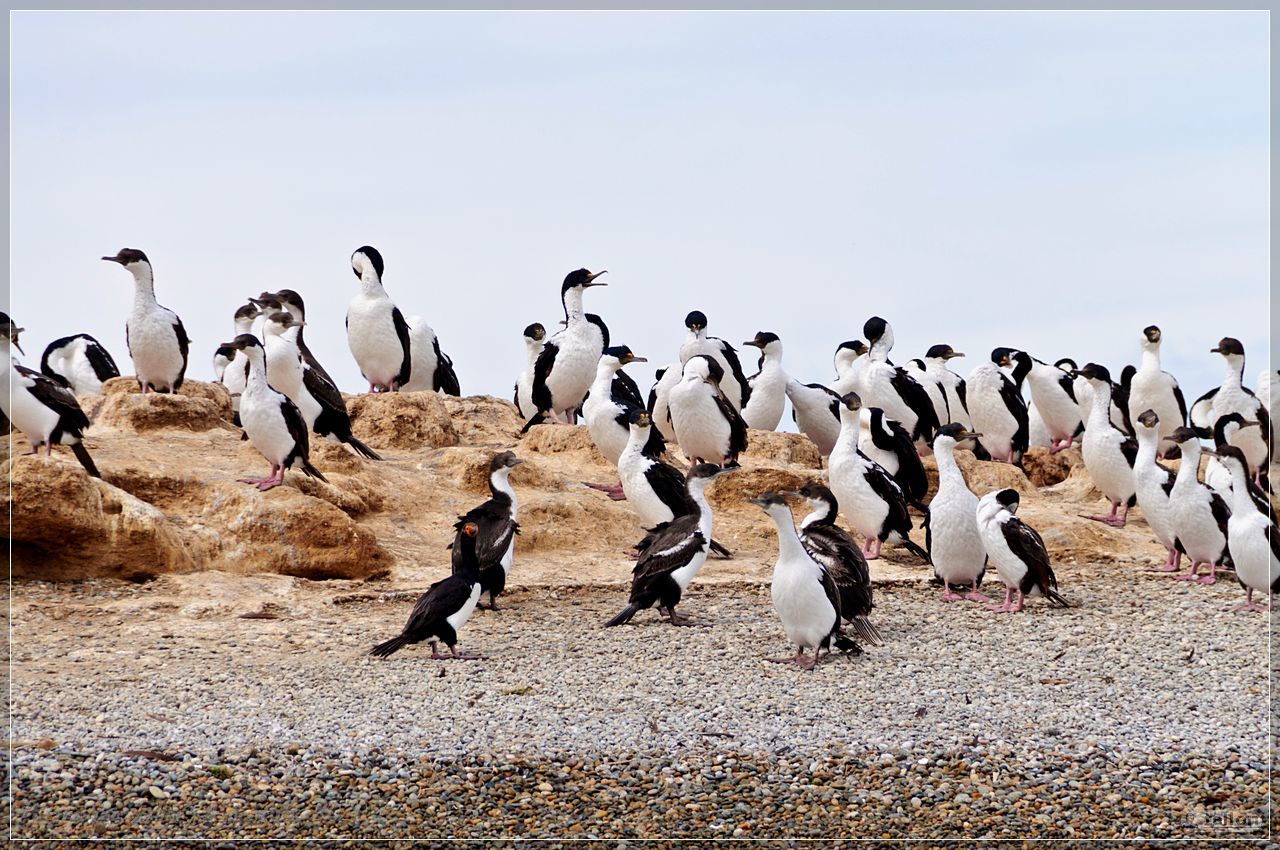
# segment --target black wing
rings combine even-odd
[[[304,419],[297,406],[283,394],[279,394],[282,415],[289,433],[295,444],[294,457],[299,457],[305,461],[309,459],[309,432]]]
[[[1157,462],[1156,466],[1165,473],[1165,479],[1160,486],[1167,497],[1170,494],[1176,479],[1176,475],[1174,471]]]
[[[1136,455],[1138,451],[1138,445],[1136,440],[1132,437],[1125,437],[1120,444],[1120,450],[1131,469],[1136,461]]]
[[[1173,381],[1173,393],[1179,408],[1180,420],[1180,424],[1187,424],[1188,411],[1183,393],[1176,380],[1170,376]]]
[[[1070,397],[1073,402],[1077,402],[1074,387],[1074,379],[1069,375],[1065,373],[1058,378],[1058,384],[1066,394]],[[1185,419],[1185,410],[1184,417]]]
[[[86,340],[86,356],[99,381],[105,382],[111,378],[120,376],[119,368],[105,347],[94,338],[85,334]]]
[[[472,591],[472,584],[466,580],[452,575],[434,583],[416,602],[403,631],[404,634],[418,640],[433,636],[435,629],[451,615],[461,609],[469,599]]]
[[[908,500],[918,501],[924,498],[928,489],[927,474],[910,434],[896,421],[885,418],[884,423],[891,430],[893,446],[889,449],[898,457],[899,468],[895,478]]]
[[[689,564],[707,542],[698,528],[700,518],[695,514],[686,514],[675,519],[652,535],[652,539],[641,555],[633,570],[633,577],[630,601],[636,602],[658,582],[680,568]]]
[[[345,402],[338,388],[322,373],[304,364],[303,375],[304,387],[325,410],[346,412]]]
[[[840,590],[830,573],[824,569],[820,569],[820,579],[825,595],[835,611],[835,618],[832,628],[833,634],[839,631],[842,617],[846,616],[842,609],[842,602]]]
[[[28,390],[34,398],[59,416],[58,428],[77,437],[81,437],[81,432],[90,425],[89,420],[71,390],[49,377],[19,364],[12,367],[21,375],[33,381],[33,385]]]
[[[1012,553],[1026,565],[1027,573],[1022,579],[1020,590],[1025,594],[1037,587],[1045,591],[1057,588],[1056,578],[1051,569],[1046,548],[1039,534],[1015,516],[1012,516],[1000,526],[1004,537]]]
[[[175,391],[180,388],[185,378],[185,372],[188,364],[189,344],[189,339],[184,326],[180,318],[174,313],[174,331],[181,355],[182,359],[182,364],[178,375],[173,387]]]
[[[1231,514],[1229,506],[1217,491],[1204,485],[1199,485],[1205,487],[1210,497],[1209,503],[1211,514],[1225,540],[1228,536],[1228,524]]]
[[[711,338],[720,345],[722,355],[729,365],[733,378],[741,388],[741,404],[745,407],[751,395],[751,387],[743,371],[736,349],[729,343],[721,339]]]
[[[965,379],[961,378],[955,386],[955,391],[961,403],[967,412],[966,385]]]
[[[437,360],[437,364],[433,379],[433,388],[438,391],[455,397],[460,396],[460,385],[451,359],[441,351],[438,336],[433,338],[434,352]]]
[[[1188,412],[1190,425],[1202,439],[1209,439],[1212,435],[1212,427],[1213,423],[1210,419],[1214,398],[1221,387],[1215,387],[1196,399]]]
[[[336,387],[336,383],[319,362],[307,346],[303,338],[303,332],[306,328],[300,328],[296,339],[298,347],[306,365],[311,370],[316,372],[325,380]]]
[[[1002,375],[999,394],[1010,414],[1014,417],[1017,427],[1011,441],[1011,447],[1016,452],[1025,452],[1029,444],[1029,416],[1026,404],[1013,381]]]
[[[402,387],[410,380],[412,368],[411,354],[410,331],[409,327],[398,307],[393,307],[392,314],[393,325],[402,349],[402,363],[401,368],[395,379],[397,386]]]
[[[924,387],[904,369],[899,367],[894,369],[890,382],[895,391],[918,417],[911,437],[930,442],[941,425],[938,421],[937,413]]]
[[[546,381],[552,370],[559,350],[558,345],[552,342],[546,342],[535,361],[533,379],[531,391],[531,399],[538,412],[544,412],[552,410],[554,401]]]
[[[692,512],[695,506],[688,495],[684,478],[678,470],[666,463],[654,462],[644,473],[644,477],[660,501],[672,511],[673,517],[683,516]]]
[[[815,523],[800,531],[802,544],[813,559],[822,565],[837,587],[840,595],[840,609],[845,619],[868,615],[872,608],[872,593],[867,564],[859,546],[843,529],[829,523]]]
[[[738,455],[747,449],[747,426],[740,413],[725,396],[722,391],[717,388],[714,396],[717,406],[730,425],[729,451],[726,463],[735,461]]]
[[[634,410],[647,409],[639,388],[635,381],[623,371],[619,370],[614,376],[611,386],[611,398],[623,407],[629,413]]]
[[[864,476],[873,490],[888,506],[888,513],[883,525],[887,530],[897,532],[905,538],[912,527],[904,494],[902,490],[885,469],[864,455],[864,459],[869,468]]]
[[[462,561],[461,531],[466,523],[474,523],[479,527],[475,542],[475,553],[480,569],[498,565],[509,547],[515,535],[519,533],[518,524],[511,517],[508,507],[490,500],[459,517],[454,526],[457,532],[452,547],[452,568],[454,575],[460,572]]]

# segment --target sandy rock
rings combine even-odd
[[[484,448],[456,447],[442,450],[432,459],[433,470],[450,481],[455,486],[470,493],[489,495],[489,468],[492,460],[499,450]],[[509,479],[518,496],[523,492],[531,489],[544,490],[561,490],[564,486],[562,479],[548,469],[544,461],[528,452],[516,453],[524,462],[514,468]]]
[[[535,426],[528,431],[521,440],[517,453],[521,450],[529,453],[548,454],[574,453],[584,461],[603,466],[612,467],[595,446],[589,431],[585,425],[568,426],[548,424]]]
[[[766,431],[753,429],[748,431],[748,448],[742,457],[777,461],[817,469],[821,467],[821,457],[816,447],[810,439],[801,434],[795,433]]]
[[[411,393],[383,393],[354,396],[348,399],[348,409],[353,422],[352,432],[365,443],[376,449],[406,449],[435,448],[459,445],[459,438],[448,409],[441,396],[433,392],[415,392]]]
[[[1065,480],[1070,475],[1072,468],[1083,464],[1081,452],[1076,447],[1050,455],[1048,448],[1036,447],[1028,450],[1023,459],[1023,465],[1026,470],[1028,478],[1032,485],[1039,487],[1051,486]]]
[[[456,398],[449,396],[440,396],[451,416],[462,445],[502,448],[511,448],[520,438],[520,430],[524,424],[514,405],[509,401],[485,395]]]
[[[141,581],[161,573],[197,570],[197,557],[205,553],[191,550],[179,529],[158,509],[110,484],[90,478],[79,466],[35,456],[17,458],[4,466],[12,484],[11,497],[6,497],[6,511],[12,515],[13,576],[59,581],[91,577],[107,577]]]
[[[1024,499],[1038,498],[1038,492],[1022,471],[1011,464],[977,460],[970,452],[957,451],[955,455],[957,463],[970,489],[980,497],[995,490],[1009,488],[1016,489]],[[937,462],[933,454],[921,458],[928,481],[928,488],[925,503],[931,500],[937,491],[938,483]]]
[[[172,429],[192,431],[204,431],[214,429],[233,429],[230,396],[222,385],[187,380],[177,394],[150,393],[143,395],[133,377],[118,377],[104,383],[102,396],[85,396],[82,405],[96,428],[114,429],[139,432]]]
[[[623,551],[632,546],[639,538],[639,526],[630,510],[600,494],[584,490],[551,496],[535,495],[522,501],[519,511],[520,533],[517,543],[517,558],[523,553],[541,550],[559,550],[582,551],[584,540],[589,540],[592,552]]]
[[[772,527],[771,521],[756,507],[748,503],[749,499],[757,497],[764,491],[797,490],[810,480],[822,480],[816,469],[811,475],[804,470],[772,465],[751,465],[723,475],[716,479],[707,490],[707,498],[714,511],[722,511],[732,509],[748,509],[756,512]]]

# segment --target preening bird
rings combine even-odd
[[[438,335],[423,317],[415,315],[408,318],[411,357],[413,361],[410,380],[400,388],[404,391],[433,391],[443,394],[457,397],[461,394],[459,381],[451,358],[442,351]]]
[[[865,407],[882,409],[887,416],[899,422],[915,442],[926,449],[940,424],[928,393],[906,370],[892,365],[887,359],[894,342],[892,327],[881,317],[872,317],[865,324],[863,329],[870,345],[865,364],[861,370],[859,380],[862,389],[859,394]]]
[[[779,555],[774,567],[771,591],[773,604],[789,640],[798,648],[795,656],[767,659],[776,663],[793,663],[808,671],[814,668],[821,650],[828,649],[832,643],[846,651],[860,653],[861,647],[842,633],[841,596],[835,582],[825,568],[809,554],[797,535],[791,510],[784,495],[772,492],[766,492],[750,501],[763,509],[775,523],[778,535]],[[806,656],[805,649],[813,649],[813,656]]]
[[[653,427],[657,429],[668,443],[676,442],[675,430],[670,417],[669,398],[670,389],[680,382],[683,371],[683,364],[676,362],[667,365],[655,371],[655,381],[649,392],[647,406],[653,418]]]
[[[350,300],[346,318],[346,326],[349,348],[369,386],[369,392],[398,391],[408,384],[412,376],[412,356],[409,326],[401,312],[388,295],[383,284],[384,262],[381,254],[371,246],[361,246],[351,256],[352,269],[360,284],[360,291]]]
[[[789,378],[782,366],[783,347],[778,335],[760,330],[754,337],[742,344],[758,348],[761,352],[758,371],[747,380],[750,386],[750,397],[740,413],[749,428],[771,431],[776,430],[785,408]]]
[[[1033,357],[1027,379],[1034,408],[1039,414],[1047,434],[1051,455],[1070,447],[1075,439],[1084,432],[1084,421],[1075,394],[1074,376],[1059,365],[1050,365]]]
[[[813,383],[804,384],[793,378],[787,382],[786,391],[792,406],[793,419],[800,431],[814,443],[823,459],[829,458],[840,432],[840,398],[836,392],[821,384]]]
[[[455,527],[457,534],[453,543],[453,570],[456,575],[469,568],[464,556],[463,538],[467,536],[465,529],[471,525],[477,529],[473,549],[473,556],[477,564],[482,594],[489,594],[489,608],[497,610],[496,599],[503,591],[514,560],[514,540],[519,531],[517,520],[517,498],[509,480],[510,472],[523,461],[508,450],[495,455],[491,461],[488,478],[491,496],[488,500],[459,517]]]
[[[328,480],[310,463],[308,429],[299,409],[285,394],[271,387],[267,380],[265,351],[257,338],[250,334],[241,334],[225,345],[245,352],[249,362],[249,376],[241,402],[241,422],[249,441],[271,463],[271,474],[265,478],[245,477],[237,481],[257,485],[259,490],[266,491],[283,483],[286,469],[297,467],[308,475],[323,481]]]
[[[836,379],[827,386],[841,398],[849,392],[862,392],[861,373],[867,361],[868,347],[863,341],[854,339],[842,342],[837,348],[833,357],[833,365],[836,372]]]
[[[873,607],[873,594],[867,562],[853,537],[837,525],[838,502],[830,489],[818,482],[808,482],[797,492],[780,494],[802,498],[811,510],[800,523],[799,538],[807,553],[824,568],[839,590],[841,617],[853,626],[860,639],[873,645],[883,645],[883,640],[879,630],[868,620]]]
[[[537,411],[532,400],[532,392],[535,364],[543,346],[546,335],[544,325],[535,322],[527,326],[522,333],[526,347],[526,367],[515,383],[513,400],[520,414],[526,421],[535,415]]]
[[[400,635],[374,647],[368,654],[375,657],[388,657],[406,645],[428,641],[432,651],[431,659],[453,659],[466,660],[483,658],[476,654],[461,653],[457,650],[458,633],[467,622],[477,606],[481,593],[480,570],[475,551],[479,528],[475,523],[463,523],[459,529],[454,549],[454,570],[452,574],[433,584],[417,601]],[[449,648],[450,656],[444,656],[438,652],[438,642],[442,642]]]
[[[70,389],[76,395],[96,395],[101,393],[103,382],[120,375],[119,369],[108,351],[92,335],[81,333],[56,339],[46,347],[41,358],[41,372]]]
[[[183,324],[175,312],[159,304],[155,298],[153,268],[146,255],[140,250],[125,247],[114,256],[103,256],[102,260],[118,263],[131,273],[135,283],[134,305],[126,323],[126,342],[142,392],[176,392],[183,383],[188,360],[189,340]]]
[[[977,511],[978,523],[988,555],[1006,585],[1004,604],[989,606],[988,610],[999,612],[1017,612],[1023,610],[1025,597],[1045,596],[1053,605],[1070,608],[1068,601],[1057,592],[1057,580],[1051,568],[1046,547],[1040,535],[1015,515],[1019,505],[1019,494],[1014,489],[1005,489],[986,494],[980,499]]]
[[[694,310],[686,316],[685,325],[688,330],[685,342],[681,346],[679,354],[681,365],[687,364],[692,357],[702,355],[713,359],[720,367],[724,374],[721,384],[722,391],[736,411],[741,411],[748,402],[752,391],[735,348],[725,340],[706,335],[707,317],[700,311]]]
[[[592,322],[583,311],[583,295],[588,288],[608,285],[596,279],[606,271],[592,272],[582,268],[567,274],[562,284],[561,298],[566,318],[564,328],[547,339],[535,363],[531,399],[538,412],[526,423],[526,429],[548,418],[555,423],[574,423],[579,408],[595,376],[597,363],[606,343],[602,322]]]
[[[101,478],[96,466],[83,442],[83,435],[90,422],[71,390],[45,375],[14,363],[10,346],[22,351],[18,338],[23,329],[15,325],[6,313],[0,314],[0,387],[8,387],[8,392],[0,392],[0,409],[9,422],[24,434],[34,455],[42,444],[46,449],[46,454],[51,456],[53,444],[67,445],[90,476]]]
[[[686,482],[686,491],[693,508],[690,512],[677,517],[654,535],[642,552],[634,568],[628,605],[604,626],[609,627],[625,624],[638,612],[657,605],[660,614],[665,614],[672,625],[689,625],[690,621],[676,613],[675,606],[680,602],[682,595],[705,562],[710,548],[712,524],[712,511],[705,497],[705,489],[717,476],[733,470],[703,463],[691,467]]]
[[[736,465],[738,455],[747,448],[747,427],[740,414],[721,391],[724,374],[716,360],[708,355],[693,355],[684,366],[681,380],[671,388],[668,401],[670,414],[677,441],[684,455],[692,461]]]

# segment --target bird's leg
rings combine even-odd
[[[374,394],[378,392],[378,389],[374,383],[371,380],[369,383],[369,388],[368,392],[371,394]]]
[[[438,642],[433,640],[429,642],[432,653],[431,658],[435,660],[445,657],[441,655],[438,650]]]
[[[1111,501],[1109,514],[1105,515],[1093,515],[1079,514],[1080,517],[1095,521],[1103,522],[1110,525],[1114,525],[1116,520],[1116,514],[1119,502],[1115,501]]]
[[[52,448],[53,444],[51,440],[45,443],[46,452],[46,456],[51,457],[52,455]]]
[[[237,483],[243,483],[255,485],[260,485],[264,483],[274,476],[275,468],[273,463],[272,468],[271,476],[267,477],[248,477],[237,479]]]
[[[258,489],[263,492],[271,489],[283,483],[284,467],[281,465],[272,464],[272,469],[271,476],[264,480],[258,485]]]
[[[611,485],[599,484],[588,482],[582,482],[586,487],[606,493],[612,500],[617,501],[627,500],[620,481]]]
[[[1010,464],[1014,464],[1014,452],[1012,448],[1008,452],[1006,456],[1006,462]]]
[[[868,560],[879,559],[882,545],[882,541],[877,537],[871,537],[868,541],[871,548],[869,550],[866,556]]]
[[[1201,576],[1199,579],[1199,583],[1203,585],[1211,585],[1216,583],[1216,573],[1218,566],[1216,563],[1211,561],[1208,565],[1210,571],[1207,576]]]
[[[451,654],[451,658],[455,660],[482,660],[483,656],[477,653],[459,652],[456,645],[450,645],[449,648]]]
[[[993,612],[1007,613],[1015,610],[1013,606],[1013,590],[1012,586],[1006,585],[1006,592],[1004,600],[1002,604],[994,604],[986,606],[986,610]]]
[[[489,594],[489,602],[488,609],[495,612],[501,610],[496,604],[496,598],[492,590],[491,590]]]
[[[776,658],[772,657],[766,657],[765,660],[771,663],[784,664],[793,664],[797,663],[796,656],[787,656],[785,657],[780,657]]]
[[[1191,567],[1187,573],[1174,576],[1174,580],[1185,581],[1198,581],[1198,568],[1201,562],[1194,560],[1196,559],[1191,559]]]
[[[965,593],[963,598],[966,600],[976,602],[990,602],[991,600],[989,596],[980,592],[975,583],[969,592]]]
[[[952,592],[948,580],[944,579],[944,593],[940,600],[945,602],[962,601],[964,597],[958,594]]]
[[[1266,606],[1258,605],[1252,602],[1253,588],[1246,588],[1246,602],[1236,606],[1223,609],[1235,612],[1264,612],[1267,610]]]
[[[814,670],[818,659],[818,651],[815,649],[813,656],[806,656],[803,647],[799,647],[795,659],[795,663],[804,670]]]
[[[1051,444],[1049,448],[1049,454],[1055,454],[1062,450],[1063,448],[1062,442],[1056,438],[1051,439]]]
[[[695,626],[699,625],[697,622],[683,615],[678,615],[673,606],[669,609],[671,626]]]
[[[1121,509],[1118,519],[1113,520],[1111,524],[1115,527],[1122,528],[1126,525],[1129,507],[1126,503]],[[1113,508],[1113,514],[1115,509]]]
[[[1167,556],[1166,561],[1163,565],[1153,568],[1154,571],[1161,572],[1175,572],[1178,568],[1178,564],[1174,564],[1174,557],[1177,549],[1170,549]],[[1178,560],[1180,564],[1180,554]],[[1194,571],[1194,563],[1192,568]]]
[[[148,384],[145,382],[140,382],[141,392],[142,395],[146,395],[149,391]]]

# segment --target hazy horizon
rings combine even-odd
[[[1269,358],[1269,23],[1265,12],[1028,13],[12,12],[11,315],[23,327],[28,366],[51,339],[78,331],[96,335],[131,374],[123,333],[133,294],[128,273],[98,258],[128,246],[145,250],[155,266],[157,299],[182,315],[192,341],[189,378],[210,381],[212,350],[232,335],[232,313],[249,294],[290,287],[308,301],[308,342],[345,392],[366,388],[347,348],[342,318],[356,287],[348,256],[365,243],[383,252],[386,288],[406,316],[425,316],[454,360],[464,393],[508,397],[525,358],[521,329],[534,320],[556,328],[561,278],[573,268],[609,269],[609,287],[587,293],[587,310],[603,315],[615,339],[652,362],[629,370],[646,390],[655,369],[675,359],[689,309],[707,313],[710,333],[738,344],[765,329],[783,338],[786,370],[803,381],[830,381],[832,352],[873,314],[893,322],[898,364],[943,341],[970,355],[952,365],[964,376],[998,345],[1118,368],[1138,360],[1142,327],[1162,326],[1164,366],[1178,377],[1189,400],[1220,381],[1224,362],[1207,351],[1224,335],[1245,343],[1249,387]]]

